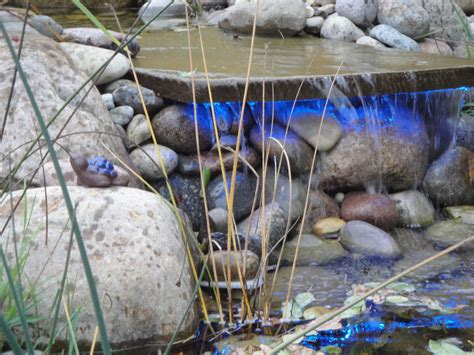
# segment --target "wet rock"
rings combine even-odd
[[[178,208],[186,213],[190,220],[194,231],[200,231],[201,226],[205,224],[205,213],[203,200],[200,196],[201,186],[200,178],[183,176],[178,174],[172,174],[168,180],[171,186],[174,197],[177,204]],[[163,182],[162,185],[159,189],[159,193],[170,201],[171,200],[168,188]]]
[[[311,190],[309,198],[308,210],[307,211],[306,218],[303,229],[303,233],[310,233],[312,226],[322,219],[330,217],[339,217],[340,213],[340,209],[335,200],[324,192],[320,190]]]
[[[377,147],[372,133],[367,134],[365,130],[359,131],[355,129],[346,129],[345,134],[332,150],[326,153],[321,153],[318,158],[319,186],[326,191],[355,190],[364,190],[368,187],[383,183],[388,190],[402,191],[414,188],[423,178],[428,164],[429,148],[429,142],[425,127],[421,121],[421,117],[413,117],[411,113],[401,114],[396,115],[397,125],[380,127],[377,132],[379,143]],[[402,127],[410,127],[408,131]]]
[[[467,39],[463,23],[467,23],[468,19],[460,7],[454,2],[443,0],[421,0],[424,8],[428,13],[431,21],[430,32],[436,31],[436,37],[455,42],[462,42]]]
[[[401,251],[394,239],[389,234],[378,228],[368,223],[361,221],[349,221],[342,229],[340,233],[340,241],[344,248],[345,248],[351,252],[361,254],[365,256],[380,257],[387,257],[392,258],[400,256]]]
[[[332,14],[333,14],[336,12],[336,8],[335,4],[328,4],[315,8],[314,12],[314,16],[319,16],[325,18]]]
[[[341,206],[341,218],[346,221],[358,220],[367,222],[379,228],[386,230],[392,229],[397,225],[398,215],[396,204],[388,197],[381,194],[370,194],[362,192],[352,192],[347,194]]]
[[[223,148],[230,148],[235,149],[237,145],[237,136],[235,135],[226,134],[219,137],[219,141],[221,150],[225,152],[226,150]],[[216,142],[211,149],[211,151],[218,151],[219,146],[218,146],[217,142]],[[240,148],[241,149],[243,149],[244,143],[243,137],[241,137]]]
[[[462,147],[456,147],[447,151],[437,160],[430,165],[423,181],[423,187],[432,201],[436,204],[445,206],[454,205],[469,205],[474,204],[474,190],[469,183],[466,174],[469,159],[474,159],[474,153]]]
[[[197,306],[193,304],[188,310],[188,304],[193,298],[194,281],[183,241],[174,212],[160,197],[152,193],[132,188],[118,187],[105,189],[77,187],[68,187],[75,208],[76,216],[80,227],[99,295],[106,293],[109,300],[107,306],[103,305],[105,322],[114,331],[109,333],[109,338],[114,350],[166,341],[172,336],[183,315],[187,313],[178,338],[183,340],[195,332],[199,318]],[[19,243],[30,243],[31,247],[23,271],[42,285],[41,294],[35,304],[40,321],[34,324],[48,340],[51,327],[50,314],[64,270],[65,263],[71,239],[63,236],[70,234],[69,217],[61,189],[57,186],[47,188],[47,201],[43,188],[30,189],[28,193],[32,207],[27,232],[22,224],[15,223],[15,235],[12,224],[8,225],[2,237],[6,244],[13,246],[13,234]],[[71,249],[68,276],[73,282],[68,283],[69,292],[74,292],[74,303],[81,306],[81,316],[77,318],[76,339],[84,351],[91,348],[97,323],[79,251],[75,242]],[[2,224],[6,222],[12,203],[8,197],[0,205],[0,219]],[[67,332],[59,332],[58,344],[69,344]],[[66,317],[59,317],[58,329],[67,328]],[[22,191],[12,193],[13,203],[19,200]],[[22,218],[23,209],[18,209],[15,220]],[[46,224],[49,236],[48,245],[44,241]],[[135,311],[139,318],[130,317],[130,309]],[[7,254],[9,261],[14,253],[9,250]],[[37,236],[30,242],[26,241],[32,236]],[[44,223],[47,213],[49,223]]]
[[[103,89],[103,92],[112,94],[115,90],[121,87],[128,86],[137,87],[136,83],[134,81],[127,79],[119,79],[105,85]]]
[[[123,162],[128,162],[128,155],[120,137],[106,134],[92,134],[88,132],[109,132],[117,134],[114,124],[96,88],[87,85],[72,102],[48,128],[51,137],[56,137],[61,130],[62,136],[60,143],[63,149],[57,149],[58,159],[69,158],[66,151],[73,152],[86,156],[111,156],[104,145],[117,155]],[[75,69],[67,55],[61,50],[61,46],[49,38],[29,32],[25,39],[22,52],[22,66],[45,120],[52,117],[79,88],[87,79],[84,73]],[[10,158],[16,163],[24,156],[32,141],[36,139],[38,133],[32,126],[35,116],[29,99],[22,85],[16,85],[14,92],[14,104],[9,112],[1,144],[0,160],[6,163],[0,165],[0,176],[5,177],[8,173],[8,168],[6,153],[11,152]],[[14,65],[5,41],[0,41],[0,92],[9,94],[14,70]],[[18,171],[16,176],[20,181],[31,174],[41,163],[42,158],[39,151],[34,151],[22,165]],[[0,116],[5,118],[6,101],[8,94],[0,95]],[[33,184],[39,184],[41,172],[32,180]],[[114,164],[119,162],[116,158],[110,157]],[[85,97],[84,101],[79,105],[79,99]],[[69,119],[74,112],[74,119]],[[87,96],[85,91],[91,89]],[[77,105],[77,111],[72,112]]]
[[[109,111],[116,107],[113,99],[113,95],[111,94],[106,94],[108,93],[101,95],[102,100],[104,103],[106,107]]]
[[[164,0],[150,0],[141,7],[139,11],[139,15],[143,22],[148,22],[157,15],[161,13],[160,18],[159,16],[158,21],[162,18],[185,18],[185,4],[181,1],[176,1],[169,6],[170,1]],[[166,9],[163,13],[162,11],[166,8]]]
[[[63,42],[59,44],[62,50],[67,53],[76,67],[87,74],[87,76],[91,76],[105,63],[114,55],[113,51],[101,48],[93,47],[80,44]],[[121,54],[117,54],[107,66],[96,82],[97,85],[106,84],[123,77],[130,70],[130,65],[127,58]]]
[[[456,132],[456,144],[469,150],[474,152],[474,115],[462,114],[461,115]]]
[[[228,214],[226,210],[222,208],[217,208],[210,210],[208,213],[209,222],[211,230],[217,232],[227,233],[228,229]]]
[[[306,143],[297,135],[289,130],[285,141],[285,128],[277,124],[273,124],[273,128],[269,125],[265,125],[265,149],[268,149],[269,157],[279,160],[282,155],[282,145],[284,148],[289,160],[292,176],[298,176],[311,169],[311,164],[313,156],[313,151],[310,146]],[[261,153],[263,149],[261,127],[255,125],[250,132],[250,140],[253,146]],[[287,172],[286,158],[283,158],[282,171]],[[280,144],[279,144],[272,139],[276,139]]]
[[[254,168],[258,168],[261,161],[261,157],[254,149],[247,147],[241,147],[239,154],[238,169],[241,171],[245,171],[249,169],[244,160]],[[199,167],[198,154],[193,155],[181,155],[178,167],[178,171],[183,174],[190,175],[200,175]],[[208,168],[213,176],[221,173],[221,164],[219,158],[219,153],[215,151],[201,153],[201,161],[202,167]],[[228,171],[232,170],[236,153],[222,149],[222,161],[224,165],[224,169]]]
[[[336,3],[336,10],[339,15],[346,17],[354,23],[354,24],[362,26],[369,26],[375,19],[377,15],[377,0],[338,0]]]
[[[107,35],[99,28],[68,28],[64,30],[63,37],[65,41],[108,49],[114,51],[118,48],[118,45]],[[140,46],[138,40],[134,39],[126,46],[132,56],[136,56],[140,50]],[[109,33],[120,43],[124,42],[124,37],[121,33],[109,30]],[[125,53],[124,49],[121,53]]]
[[[320,236],[338,233],[346,223],[345,221],[339,218],[333,217],[328,217],[330,218],[325,218],[321,219],[314,224],[311,229],[311,230],[315,235]]]
[[[321,29],[321,37],[329,39],[351,42],[355,42],[366,34],[359,28],[347,18],[342,16],[332,16],[334,17],[327,18],[323,25]]]
[[[152,120],[153,128],[157,139],[159,143],[167,146],[179,153],[190,154],[196,153],[197,149],[195,137],[194,115],[192,107],[181,105],[173,105],[161,110]],[[212,120],[206,111],[204,112],[199,112],[201,115],[198,124],[198,130],[200,146],[201,151],[209,150],[212,146],[213,139],[212,126]]]
[[[458,221],[462,223],[474,225],[474,206],[451,206],[453,207],[448,207],[443,210],[449,217]]]
[[[235,190],[233,210],[235,220],[238,221],[250,214],[254,202],[255,194],[258,194],[257,187],[257,179],[253,176],[237,172],[235,183]],[[227,212],[227,203],[224,182],[222,176],[217,176],[208,184],[207,191],[208,205],[210,210],[216,208],[224,208]],[[226,172],[226,180],[229,194],[230,192],[232,177],[232,172]],[[258,206],[258,197],[256,201],[256,206]]]
[[[236,234],[236,243],[238,251],[243,251],[247,250],[252,252],[260,257],[262,254],[262,242],[260,238],[254,236],[243,234]],[[213,250],[217,251],[220,250],[227,250],[228,244],[227,231],[224,233],[214,232],[211,236]],[[233,242],[231,239],[231,250],[234,250]]]
[[[239,281],[239,269],[243,278],[248,279],[254,279],[258,272],[260,267],[260,257],[251,251],[244,251],[236,252],[232,250],[230,254],[225,250],[221,251],[215,251],[211,254],[209,254],[207,264],[212,276],[213,274],[213,263],[216,267],[216,273],[219,281],[224,281],[227,277],[228,266],[230,265],[231,277],[231,281]],[[245,264],[245,273],[243,272],[244,268]]]
[[[272,167],[267,167],[264,186],[265,186],[265,204],[269,204],[275,201],[287,214],[291,215],[291,220],[293,221],[300,217],[303,213],[306,194],[306,187],[300,179],[294,179],[290,181],[287,177],[281,174],[277,177],[276,170]],[[263,183],[263,171],[259,172],[260,179]],[[290,209],[290,203],[291,205],[291,212]]]
[[[60,39],[63,34],[64,30],[62,26],[58,24],[55,20],[48,16],[44,15],[37,15],[31,17],[28,22],[30,26],[36,29],[39,33],[52,39],[56,40]]]
[[[336,118],[327,116],[323,120],[321,115],[309,112],[303,111],[302,112],[294,113],[291,118],[290,127],[294,132],[314,148],[318,147],[318,151],[324,152],[332,149],[342,136],[343,130]],[[283,127],[287,127],[288,120],[282,117],[276,112],[276,118]],[[318,142],[318,134],[321,127],[321,131]]]
[[[139,114],[143,114],[145,113],[138,88],[135,86],[123,86],[116,89],[113,93],[115,103],[119,106],[126,105],[132,107],[135,113]],[[145,105],[150,116],[156,114],[163,105],[163,99],[156,96],[152,90],[142,87],[141,89],[141,93],[143,97]]]
[[[113,122],[121,126],[125,126],[130,122],[134,115],[134,111],[132,107],[128,106],[119,106],[110,110],[110,114]]]
[[[257,35],[274,35],[293,36],[304,29],[305,23],[307,17],[304,3],[299,0],[262,0],[259,4],[259,15],[257,21]],[[227,9],[225,18],[219,22],[219,27],[223,29],[248,34],[252,33],[254,14],[255,16],[255,2],[244,2],[238,3]]]
[[[370,36],[391,47],[403,50],[420,52],[419,46],[416,41],[405,35],[401,33],[394,28],[388,25],[382,24],[378,25],[371,29]]]
[[[356,42],[357,44],[371,46],[377,48],[386,48],[386,46],[384,44],[373,38],[368,36],[362,36],[364,37],[360,37]]]
[[[421,4],[421,0],[378,0],[378,11],[377,18],[379,23],[391,26],[401,33],[409,37],[414,38],[429,33],[430,23],[430,14],[425,10]]]
[[[130,158],[133,163],[142,177],[146,179],[155,180],[163,178],[164,174],[161,167],[160,161],[158,158],[157,151],[154,144],[147,144],[138,148],[137,148],[130,153]],[[178,155],[172,150],[164,146],[158,145],[159,151],[165,170],[168,175],[174,171],[178,163]]]
[[[269,241],[270,245],[275,245],[285,237],[288,221],[288,214],[276,203],[263,206],[264,210],[263,223],[262,220],[262,212],[261,208],[254,211],[253,215],[249,217],[237,225],[238,233],[245,235],[248,233],[262,240],[263,230],[263,224],[265,224],[266,238],[263,240]]]
[[[324,18],[320,16],[316,16],[314,17],[308,18],[305,23],[305,30],[306,32],[314,35],[318,35],[319,34],[324,23]]]
[[[236,135],[237,135],[240,122],[241,108],[237,109],[235,109],[231,108],[231,115],[232,121],[230,131],[225,133]],[[242,123],[242,132],[243,132],[247,133],[254,124],[254,120],[251,112],[248,106],[244,108],[244,113]]]
[[[432,39],[428,38],[424,38],[419,44],[421,52],[433,54],[435,54],[447,56],[452,56],[453,52],[449,45],[445,42]]]
[[[466,224],[455,221],[442,221],[434,224],[426,230],[426,238],[441,247],[446,248],[453,245],[474,235],[474,225]],[[460,250],[465,250],[474,251],[474,242],[470,242],[461,247]]]
[[[300,241],[298,255],[296,263],[296,266],[323,265],[343,257],[347,256],[347,252],[338,241],[327,241],[310,234],[303,234]],[[294,238],[285,244],[285,248],[282,255],[282,260],[289,264],[292,264],[295,256],[298,243],[298,238]]]
[[[429,199],[421,192],[415,190],[411,190],[390,195],[390,198],[395,202],[399,217],[397,225],[403,227],[412,227],[410,228],[426,227],[434,223],[435,215],[435,210]]]
[[[134,116],[128,125],[126,132],[130,147],[131,146],[135,146],[139,145],[152,138],[151,132],[149,126],[148,121],[145,115],[140,114],[135,116]]]

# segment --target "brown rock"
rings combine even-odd
[[[259,257],[253,252],[251,250],[234,252],[233,249],[230,254],[229,262],[231,271],[231,281],[239,281],[239,267],[242,275],[245,279],[253,279],[256,275],[259,269]],[[227,274],[227,265],[228,255],[227,251],[221,250],[223,251],[214,251],[209,257],[207,263],[209,269],[213,274],[213,259],[215,262],[216,270],[218,281],[224,281]],[[245,275],[243,272],[244,264],[245,262]]]
[[[385,230],[390,230],[395,228],[398,218],[398,214],[395,203],[387,196],[380,194],[370,194],[362,192],[353,192],[348,194],[347,194],[341,206],[341,218],[347,221],[357,220],[366,222]]]

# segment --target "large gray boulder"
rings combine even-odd
[[[69,191],[73,202],[76,206],[76,214],[100,298],[110,341],[114,349],[168,342],[185,313],[186,317],[177,338],[185,338],[195,331],[198,319],[198,314],[193,296],[194,281],[186,254],[186,250],[176,217],[166,202],[158,195],[140,190],[121,187],[102,189],[70,187]],[[15,224],[17,242],[31,248],[24,267],[23,280],[37,280],[37,310],[42,319],[35,335],[48,338],[51,324],[50,311],[62,278],[70,242],[71,232],[69,218],[60,187],[48,187],[46,203],[44,188],[28,190],[28,207],[22,201],[16,215],[16,221],[20,221],[24,212],[32,213],[27,227],[20,223]],[[77,322],[76,340],[84,350],[89,350],[93,339],[97,321],[94,313],[89,290],[77,245],[74,238],[67,273],[67,291],[71,300],[72,312],[80,309]],[[61,330],[57,338],[58,346],[67,346],[68,333],[65,312],[61,306],[57,329]],[[11,221],[1,239],[10,247],[5,254],[12,267],[15,259],[12,247],[13,227]],[[0,205],[0,223],[6,223],[12,201],[6,197]],[[12,197],[15,204],[20,197],[21,192],[15,192]],[[47,231],[48,235],[47,244],[44,237]],[[187,310],[189,301],[192,306]]]
[[[370,26],[377,16],[377,0],[336,0],[336,10],[339,15],[346,17],[354,23],[354,24],[362,26]]]
[[[413,38],[419,36],[425,35],[429,32],[430,24],[430,14],[421,6],[421,0],[379,0],[378,5],[378,13],[377,17],[380,24],[385,24],[391,26],[406,36]]]
[[[56,147],[59,158],[69,158],[67,152],[83,154],[88,157],[99,155],[107,157],[115,163],[118,163],[103,145],[110,149],[123,161],[128,162],[128,156],[121,138],[114,135],[118,133],[97,89],[93,87],[81,104],[80,100],[90,88],[90,83],[63,111],[49,128],[50,135],[54,139],[62,129],[62,138],[57,142],[62,145]],[[22,66],[28,77],[29,83],[45,120],[49,121],[75,92],[87,79],[86,75],[77,69],[73,61],[64,53],[56,42],[45,37],[31,33],[26,36],[23,46],[22,57]],[[29,98],[19,77],[15,86],[13,99],[10,109],[0,145],[0,176],[5,177],[9,171],[8,155],[14,164],[19,161],[40,131]],[[0,40],[0,67],[2,68],[0,76],[0,117],[4,117],[15,66],[5,42]],[[36,148],[17,172],[16,179],[22,179],[30,175],[41,163],[41,153]],[[39,184],[40,180],[37,175],[32,183]],[[113,135],[95,133],[90,132],[105,132]],[[43,155],[47,150],[44,146],[42,150]],[[79,103],[79,108],[74,112]]]
[[[292,36],[305,29],[305,23],[307,18],[305,4],[300,0],[261,0],[259,4],[257,23],[257,35],[288,36]],[[223,29],[241,33],[250,34],[252,31],[256,7],[256,2],[244,2],[237,3],[226,10],[226,14],[219,22],[219,27]]]
[[[342,16],[334,16],[327,18],[321,29],[321,37],[329,39],[344,41],[352,42],[356,42],[357,40],[365,35],[365,33],[347,18]]]

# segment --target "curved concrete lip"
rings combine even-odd
[[[324,40],[313,37],[284,39],[260,37],[256,39],[248,97],[248,101],[262,101],[265,92],[265,100],[294,100],[299,90],[298,99],[313,99],[326,97],[337,70],[342,65],[335,85],[336,91],[346,96],[390,94],[404,92],[414,92],[474,86],[474,60],[387,49],[380,49],[344,42]],[[160,31],[147,34],[140,40],[143,49],[135,63],[140,81],[143,85],[154,90],[163,97],[183,102],[192,102],[193,98],[186,31]],[[203,39],[213,98],[215,102],[241,101],[243,96],[249,55],[250,37],[234,37],[215,28],[203,28]],[[197,102],[210,102],[197,29],[191,32],[192,51],[196,93]]]

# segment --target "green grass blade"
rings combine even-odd
[[[7,340],[14,354],[21,355],[23,355],[23,352],[15,336],[11,330],[3,315],[3,313],[0,313],[0,329],[6,337]]]
[[[9,49],[32,106],[34,112],[45,140],[47,144],[49,153],[55,169],[62,191],[64,199],[72,224],[77,243],[91,295],[91,298],[99,327],[103,351],[107,355],[111,355],[111,350],[108,338],[105,322],[101,308],[99,299],[87,253],[81,233],[77,223],[73,204],[66,185],[63,173],[59,164],[58,158],[49,133],[30,86],[28,80],[19,60],[10,38],[2,22],[0,22],[0,26],[5,40]]]
[[[34,349],[31,340],[29,332],[28,324],[25,313],[24,306],[21,294],[18,294],[13,277],[3,250],[3,246],[0,244],[0,255],[3,264],[4,270],[7,276],[8,282],[10,286],[21,322],[24,333],[28,354],[34,355]]]

